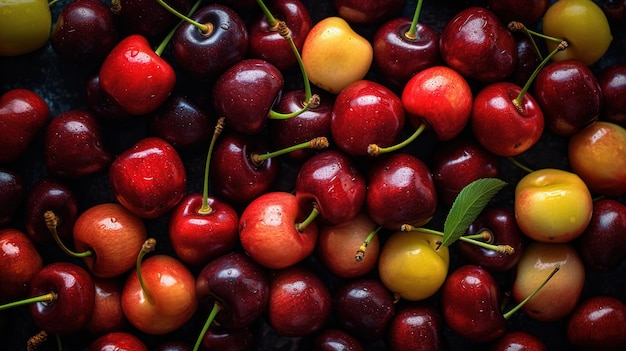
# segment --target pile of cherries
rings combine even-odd
[[[626,1],[557,0],[408,1],[400,0],[244,0],[197,1],[187,0],[57,0],[0,5],[0,107],[0,339],[5,350],[145,350],[533,350],[566,349],[624,350],[626,339]]]

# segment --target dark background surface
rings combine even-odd
[[[50,106],[52,117],[71,109],[86,109],[85,96],[85,82],[98,68],[98,64],[70,62],[59,58],[49,44],[36,52],[16,58],[0,58],[0,93],[17,87],[32,89],[43,97]],[[517,159],[534,169],[549,167],[567,169],[566,139],[546,133],[537,145]],[[529,331],[543,339],[551,350],[568,349],[564,332],[564,321],[544,323],[529,319],[520,311],[509,320],[509,329]],[[583,297],[601,294],[616,296],[626,303],[626,262],[610,273],[588,272]],[[24,308],[7,312],[8,325],[0,331],[0,350],[22,350],[26,339],[38,331],[29,318]],[[121,152],[146,135],[145,120],[140,119],[122,124],[104,124],[106,148],[114,154]],[[73,182],[71,186],[79,196],[81,211],[97,203],[115,201],[109,187],[107,174],[102,174]],[[447,21],[461,9],[473,5],[485,5],[482,1],[447,0],[443,1],[425,1],[420,21],[430,25],[440,32]],[[308,338],[287,338],[276,335],[263,319],[258,324],[259,350],[290,350],[305,349],[310,343]],[[25,177],[28,189],[46,173],[42,154],[43,144],[40,137],[32,145],[27,156],[12,165]],[[187,167],[189,192],[201,192],[205,153],[203,149],[181,153]],[[626,62],[624,29],[614,28],[614,41],[607,56],[591,68],[597,73],[615,62]],[[195,318],[170,337],[185,339],[192,344],[208,312],[199,310]],[[406,149],[428,162],[438,145],[427,137],[421,137]],[[447,350],[484,350],[486,345],[473,345],[459,338],[447,329],[443,330]],[[336,13],[330,1],[303,1],[309,8],[314,22]],[[297,165],[285,159],[280,180],[274,189],[291,191]],[[83,350],[92,338],[88,334],[78,333],[62,337],[66,350]],[[344,282],[330,274],[311,257],[303,263],[320,273],[332,290]],[[502,178],[513,185],[524,173],[503,159],[501,166]],[[167,216],[159,219],[146,221],[150,235],[165,239]],[[55,247],[40,247],[46,262],[68,259]],[[513,187],[509,186],[502,190],[495,201],[498,205],[512,207]],[[193,84],[181,74],[178,78],[178,86],[201,95],[207,88]],[[428,227],[441,230],[446,211],[441,208]],[[287,74],[287,89],[301,86],[299,72]],[[513,277],[507,274],[496,276],[504,292],[510,288]],[[376,28],[372,26],[353,26],[360,33],[370,39]],[[166,240],[159,240],[157,252],[173,254]],[[151,346],[166,338],[139,334]],[[410,18],[416,1],[408,1],[402,13]],[[66,1],[62,0],[53,7],[53,24]],[[368,350],[383,350],[385,346],[383,341],[367,344]],[[452,252],[451,270],[464,262]],[[56,345],[49,341],[43,349],[56,350]],[[13,226],[23,229],[23,224],[18,217]],[[428,300],[438,306],[438,295]],[[375,72],[370,72],[368,79],[377,79]]]

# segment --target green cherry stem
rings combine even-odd
[[[307,226],[313,222],[319,214],[319,211],[316,206],[313,206],[313,207],[311,211],[305,220],[295,225],[297,231],[301,233],[305,230]]]
[[[535,69],[525,84],[516,98],[512,101],[516,108],[521,112],[522,110],[522,101],[524,96],[530,87],[535,78],[541,70],[550,60],[554,55],[560,51],[564,50],[569,46],[568,41],[562,40],[558,46],[545,58],[543,60]]]
[[[516,32],[523,32],[529,36],[534,36],[545,39],[553,41],[558,43],[563,41],[563,39],[561,39],[546,35],[542,33],[537,32],[527,28],[523,23],[517,21],[513,21],[508,24],[509,31],[510,30]]]
[[[481,231],[475,234],[467,235],[463,236],[464,238],[469,239],[478,240],[484,242],[491,243],[493,240],[493,236],[490,230],[486,229],[482,229]]]
[[[288,42],[296,58],[303,80],[305,95],[305,100],[301,109],[287,114],[277,112],[270,109],[269,116],[270,119],[286,119],[294,117],[306,111],[311,108],[315,108],[319,106],[320,100],[319,96],[312,94],[309,78],[303,64],[301,56],[292,38],[290,29],[288,27],[285,21],[277,20],[262,0],[256,0],[266,18],[271,30],[276,31]]]
[[[508,24],[508,29],[513,32],[523,32],[530,41],[532,45],[534,50],[538,56],[540,60],[543,60],[543,56],[541,52],[541,51],[537,45],[533,35],[532,34],[525,26],[523,23],[517,21],[513,21]]]
[[[59,333],[55,334],[55,338],[57,343],[57,347],[58,351],[62,351],[63,349],[63,347],[61,337]]]
[[[155,250],[156,243],[156,239],[152,238],[148,238],[144,243],[137,257],[136,266],[136,272],[140,286],[146,299],[150,304],[154,305],[155,301],[152,295],[148,289],[143,279],[141,272],[141,264],[143,259],[145,255]]]
[[[189,17],[195,10],[199,5],[201,1],[197,1],[192,9],[187,16],[182,14],[178,11],[162,0],[156,0],[157,2],[171,13],[183,21],[188,23],[198,28],[202,33],[206,35],[210,33],[213,28],[212,24],[202,24],[194,20]]]
[[[215,127],[213,135],[210,143],[205,165],[205,169],[203,183],[203,191],[202,204],[198,212],[200,214],[209,214],[213,212],[213,210],[208,203],[209,182],[209,178],[210,162],[215,143],[218,137],[223,130],[225,123],[225,117],[219,118]]]
[[[372,144],[368,145],[367,151],[369,155],[373,156],[377,156],[383,153],[387,153],[391,152],[396,151],[408,145],[414,141],[420,135],[421,135],[426,128],[426,124],[422,123],[408,138],[398,144],[387,147],[381,147],[376,144]]]
[[[209,35],[212,30],[212,24],[203,25],[189,18],[196,10],[199,6],[203,0],[197,0],[191,8],[186,17],[177,11],[161,0],[156,1],[172,13],[182,19],[167,35],[155,50],[155,53],[159,56],[161,56],[179,26],[185,21],[187,21],[192,24],[202,26],[198,29],[205,35]],[[204,30],[201,28],[205,26]]]
[[[273,15],[269,9],[262,0],[256,0],[257,3],[261,9],[266,18],[271,30],[277,30],[278,26],[278,21]]]
[[[87,250],[83,252],[76,252],[71,250],[63,243],[58,234],[57,228],[59,224],[60,220],[56,214],[52,211],[46,211],[44,214],[44,220],[47,227],[58,246],[62,249],[61,250],[70,256],[77,258],[82,258],[86,257],[93,256],[93,252],[91,250]]]
[[[560,266],[556,266],[554,269],[542,283],[537,289],[518,304],[510,310],[503,314],[503,317],[507,320],[516,312],[542,289],[555,274],[560,270]]]
[[[408,31],[404,34],[406,38],[413,40],[417,38],[416,32],[417,30],[418,21],[422,6],[423,0],[418,0],[413,16],[412,20],[411,25]]]
[[[512,164],[528,173],[532,173],[534,170],[530,168],[523,164],[513,157],[511,156],[507,157],[507,158]]]
[[[255,153],[251,154],[251,160],[254,164],[259,165],[268,159],[286,154],[293,151],[304,149],[323,149],[328,147],[329,145],[328,139],[325,137],[317,137],[305,142],[298,144],[279,150],[262,154]]]
[[[318,95],[313,95],[311,89],[310,82],[300,54],[295,44],[291,35],[291,32],[287,25],[284,21],[278,21],[278,31],[283,38],[287,40],[296,58],[303,80],[305,95],[305,100],[301,109],[287,114],[279,113],[270,109],[269,118],[274,119],[286,119],[294,117],[306,111],[311,108],[319,107],[320,99]]]
[[[483,248],[495,251],[499,253],[508,254],[514,253],[514,248],[509,245],[495,245],[491,244],[472,238],[468,236],[460,236],[458,240],[464,241]],[[443,237],[444,233],[440,231],[430,229],[421,227],[415,227],[409,224],[405,224],[401,226],[401,231],[409,232],[410,231],[415,231],[424,233],[431,234]]]
[[[57,298],[57,294],[53,292],[51,292],[38,296],[28,298],[17,301],[10,302],[2,305],[0,305],[0,311],[12,308],[31,304],[40,302],[49,303],[54,302]]]
[[[218,302],[214,302],[213,306],[208,316],[198,337],[194,346],[193,351],[198,351],[203,340],[204,336],[213,322],[216,316],[221,309],[221,307]]]
[[[362,261],[365,255],[365,252],[368,246],[371,241],[380,230],[383,226],[378,226],[375,230],[371,231],[366,238],[357,251],[355,256],[355,260],[358,262]]]

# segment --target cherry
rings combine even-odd
[[[501,303],[500,289],[494,277],[486,270],[479,266],[468,264],[459,267],[452,272],[443,284],[441,292],[442,313],[447,326],[453,331],[469,341],[476,342],[490,342],[505,334],[507,326],[507,319],[537,293],[553,276],[559,270],[556,268],[538,288],[515,307],[504,314],[500,310]]]
[[[95,351],[120,350],[148,351],[148,348],[144,342],[136,336],[128,332],[120,331],[116,331],[114,332],[108,333],[97,338],[89,345],[88,351]]]
[[[369,154],[368,148],[369,144],[376,144],[382,147],[390,146],[395,143],[403,130],[405,119],[405,111],[400,98],[388,88],[378,83],[368,80],[360,80],[348,85],[337,95],[333,109],[331,123],[331,134],[334,142],[340,150],[351,156],[365,156]]]
[[[507,332],[493,343],[488,351],[547,351],[548,349],[544,342],[536,336],[525,331],[517,330]]]
[[[325,329],[315,335],[313,342],[313,351],[364,351],[365,349],[362,343],[357,339],[348,333],[340,329]]]
[[[37,135],[45,126],[50,115],[50,109],[46,101],[37,93],[28,89],[18,88],[4,92],[0,98],[0,118],[3,122],[3,127],[0,131],[0,162],[5,163],[12,162],[16,160],[25,153],[33,140]]]
[[[332,304],[330,292],[322,279],[309,269],[297,266],[293,266],[275,273],[270,282],[269,298],[267,314],[269,323],[279,335],[290,336],[304,336],[313,334],[325,326],[330,318],[332,311]]]
[[[372,40],[373,54],[373,65],[384,81],[395,87],[403,87],[413,75],[427,68],[440,64],[442,60],[440,54],[439,45],[440,33],[432,27],[418,21],[421,10],[422,0],[419,0],[416,5],[415,13],[412,19],[401,17],[389,20],[381,25],[376,31]]]
[[[304,41],[312,26],[312,21],[308,10],[300,0],[278,0],[272,1],[269,5],[269,9],[249,23],[247,28],[250,34],[249,56],[267,61],[273,64],[281,71],[286,71],[295,67],[298,63],[289,42],[279,33],[278,26],[278,20],[283,21],[289,29],[290,35],[297,50],[301,52]]]
[[[394,153],[380,159],[369,168],[367,179],[368,188],[366,193],[365,204],[366,211],[374,221],[385,228],[398,231],[403,224],[417,224],[427,222],[434,214],[437,207],[437,196],[431,173],[426,164],[418,158],[408,153]]]
[[[600,114],[602,95],[600,86],[594,74],[588,66],[577,60],[567,60],[548,64],[536,76],[533,87],[533,93],[544,114],[546,126],[550,131],[560,135],[570,136],[598,119]]]
[[[238,233],[239,215],[231,205],[214,197],[209,197],[209,173],[211,156],[215,142],[223,127],[223,119],[219,119],[207,155],[204,179],[203,194],[188,194],[173,210],[169,222],[169,237],[173,250],[181,260],[187,264],[199,266],[206,264],[211,260],[234,249],[238,241]]]
[[[100,0],[81,0],[69,3],[62,9],[50,34],[50,39],[52,47],[59,55],[76,61],[85,60],[97,62],[102,61],[117,43],[120,35],[114,16],[109,7]]]
[[[178,27],[172,38],[173,58],[191,78],[206,81],[214,80],[228,68],[243,59],[248,51],[249,37],[245,22],[238,13],[228,7],[217,4],[210,4],[202,7]]]
[[[318,89],[314,92],[320,96],[320,103],[317,107],[312,107],[294,117],[283,119],[270,119],[268,126],[271,146],[276,149],[283,149],[312,139],[316,137],[324,137],[331,138],[330,129],[334,99],[332,95],[322,92]],[[274,109],[276,112],[284,114],[291,114],[301,110],[306,100],[306,91],[299,89],[286,92],[282,94]],[[313,155],[316,151],[312,149],[303,149],[290,152],[286,156],[297,161],[303,161],[307,158]]]
[[[433,306],[422,302],[402,305],[396,308],[396,312],[389,325],[386,332],[386,337],[390,350],[396,350],[435,351],[443,349],[442,328],[443,330],[443,318],[439,310]]]
[[[307,213],[314,207],[319,211],[321,220],[330,225],[337,225],[346,223],[354,218],[361,210],[365,201],[366,185],[365,178],[346,155],[339,151],[329,150],[313,156],[302,164],[297,174],[295,189],[296,198],[302,210]]]
[[[171,210],[182,198],[185,194],[187,179],[186,170],[182,160],[172,145],[160,138],[154,137],[145,137],[117,156],[109,168],[109,179],[113,193],[118,201],[131,212],[143,218],[156,218]]]
[[[626,240],[624,240],[623,232],[626,227],[626,205],[615,200],[604,198],[594,202],[591,220],[584,232],[577,238],[576,245],[580,253],[582,259],[586,267],[596,271],[605,272],[613,270],[626,258]]]
[[[0,304],[25,297],[29,291],[30,283],[33,278],[43,268],[43,260],[34,243],[25,233],[17,229],[11,228],[0,229],[0,273],[3,277],[0,287]]]
[[[124,314],[121,303],[121,299],[123,287],[123,280],[118,278],[96,278],[93,279],[95,291],[95,297],[93,311],[90,319],[85,328],[92,336],[100,336],[117,331],[124,330],[128,327],[128,322]]]
[[[169,333],[179,328],[191,319],[195,312],[199,303],[196,295],[195,284],[195,278],[186,266],[178,260],[166,254],[160,254],[154,255],[144,260],[144,256],[155,249],[156,240],[149,238],[144,244],[137,256],[136,273],[129,275],[123,287],[121,299],[122,308],[127,319],[137,329],[149,334],[158,335]]]
[[[480,178],[497,178],[500,173],[500,169],[497,156],[489,152],[474,140],[469,138],[458,138],[446,143],[442,144],[433,157],[432,174],[437,191],[438,197],[442,204],[450,207],[461,190],[467,185],[473,181]]]
[[[50,234],[45,218],[46,211],[53,211],[60,220],[56,228],[57,234],[63,241],[71,238],[75,221],[78,216],[78,209],[79,205],[78,194],[66,183],[50,177],[44,177],[37,181],[29,191],[26,200],[26,231],[36,244],[45,244],[54,242],[54,238]]]
[[[31,318],[38,327],[49,333],[67,334],[76,332],[84,328],[92,313],[94,305],[95,291],[93,282],[88,272],[76,264],[68,262],[53,262],[44,266],[32,277],[28,294],[29,298],[20,301],[10,302],[0,306],[0,310],[23,305],[28,305]]]
[[[626,64],[615,64],[603,70],[598,78],[599,85],[602,92],[601,115],[601,119],[616,123],[622,126],[626,126],[626,105],[623,99],[619,98],[623,95],[626,90]]]
[[[468,228],[467,235],[478,234],[485,230],[489,232],[488,244],[505,245],[509,245],[513,250],[512,252],[504,253],[465,242],[460,242],[457,244],[459,253],[473,263],[481,266],[491,272],[500,272],[507,271],[515,267],[521,256],[523,251],[524,236],[516,223],[514,211],[506,208],[495,208],[491,207],[484,210]]]
[[[376,340],[382,338],[395,313],[394,298],[393,294],[378,280],[366,278],[360,278],[341,285],[333,295],[333,310],[339,326],[347,332],[361,340],[368,341]]]
[[[580,302],[576,308],[568,318],[566,327],[568,340],[572,345],[578,349],[613,350],[620,350],[626,347],[626,305],[619,299],[609,296],[591,296]]]
[[[214,321],[228,331],[244,328],[251,326],[266,309],[269,297],[269,283],[267,273],[255,262],[246,255],[236,252],[232,252],[221,256],[207,263],[198,274],[196,281],[196,294],[202,306],[212,312],[205,326],[210,325]]]
[[[0,168],[0,228],[5,226],[11,222],[26,197],[26,191],[23,177],[20,173],[7,169]]]
[[[241,245],[248,255],[263,266],[272,269],[280,269],[289,267],[303,260],[314,251],[318,235],[318,224],[313,220],[315,211],[307,216],[300,208],[295,195],[281,191],[272,191],[264,194],[256,198],[246,206],[240,217],[239,230],[239,237]]]
[[[398,0],[386,0],[382,1],[370,0],[353,1],[349,0],[334,0],[333,2],[334,6],[340,17],[345,18],[348,22],[363,24],[374,24],[386,20],[395,15],[401,10],[404,3],[404,1]]]
[[[448,21],[441,33],[440,49],[442,57],[446,64],[468,78],[484,83],[490,83],[503,80],[512,73],[516,65],[517,60],[515,40],[512,35],[495,14],[487,8],[479,7],[470,7],[461,11]]]
[[[211,126],[214,122],[213,117],[198,104],[189,97],[178,92],[174,92],[172,96],[158,109],[154,112],[150,114],[148,122],[148,131],[150,135],[163,139],[179,151],[187,150],[206,145],[210,137]]]
[[[48,125],[45,132],[44,149],[45,162],[48,172],[53,176],[68,179],[75,179],[100,173],[108,167],[114,158],[104,147],[100,124],[93,114],[86,111],[76,110],[70,110],[56,116]]]
[[[140,115],[149,113],[157,109],[169,96],[173,90],[176,80],[175,71],[167,61],[160,56],[161,51],[154,51],[145,37],[138,34],[133,34],[126,37],[116,44],[102,63],[99,72],[100,85],[104,93],[108,95],[126,112],[133,115]]]
[[[244,59],[232,65],[218,77],[213,88],[213,102],[217,115],[225,117],[226,125],[239,132],[247,134],[258,134],[265,127],[270,111],[280,96],[284,83],[284,78],[280,70],[271,63],[258,59]]]

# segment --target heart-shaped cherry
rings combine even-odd
[[[135,214],[143,218],[156,218],[172,209],[182,198],[185,194],[187,180],[185,167],[179,155],[173,147],[163,139],[155,137],[146,137],[119,155],[113,162],[109,170],[109,178],[113,194],[122,205]]]
[[[176,75],[174,70],[167,61],[151,48],[150,44],[146,38],[138,34],[132,34],[121,40],[109,53],[102,64],[99,73],[100,85],[103,91],[115,100],[127,113],[135,115],[142,115],[156,110],[169,96],[172,92],[176,81]]]
[[[5,92],[0,98],[0,119],[2,122],[2,128],[0,128],[0,163],[8,163],[14,161],[24,153],[37,134],[43,129],[47,122],[50,115],[50,109],[46,101],[39,95],[31,90],[19,88]]]
[[[366,185],[365,179],[361,173],[344,153],[336,150],[328,150],[313,156],[302,164],[297,175],[295,189],[296,199],[304,212],[309,212],[314,207],[319,211],[321,220],[330,225],[337,225],[346,223],[354,218],[361,210],[365,201]]]
[[[112,155],[104,148],[100,125],[97,119],[89,112],[78,110],[70,110],[60,114],[51,120],[46,129],[44,143],[44,150],[45,162],[48,172],[53,176],[68,179],[75,179],[96,174],[105,170],[113,159]]]

